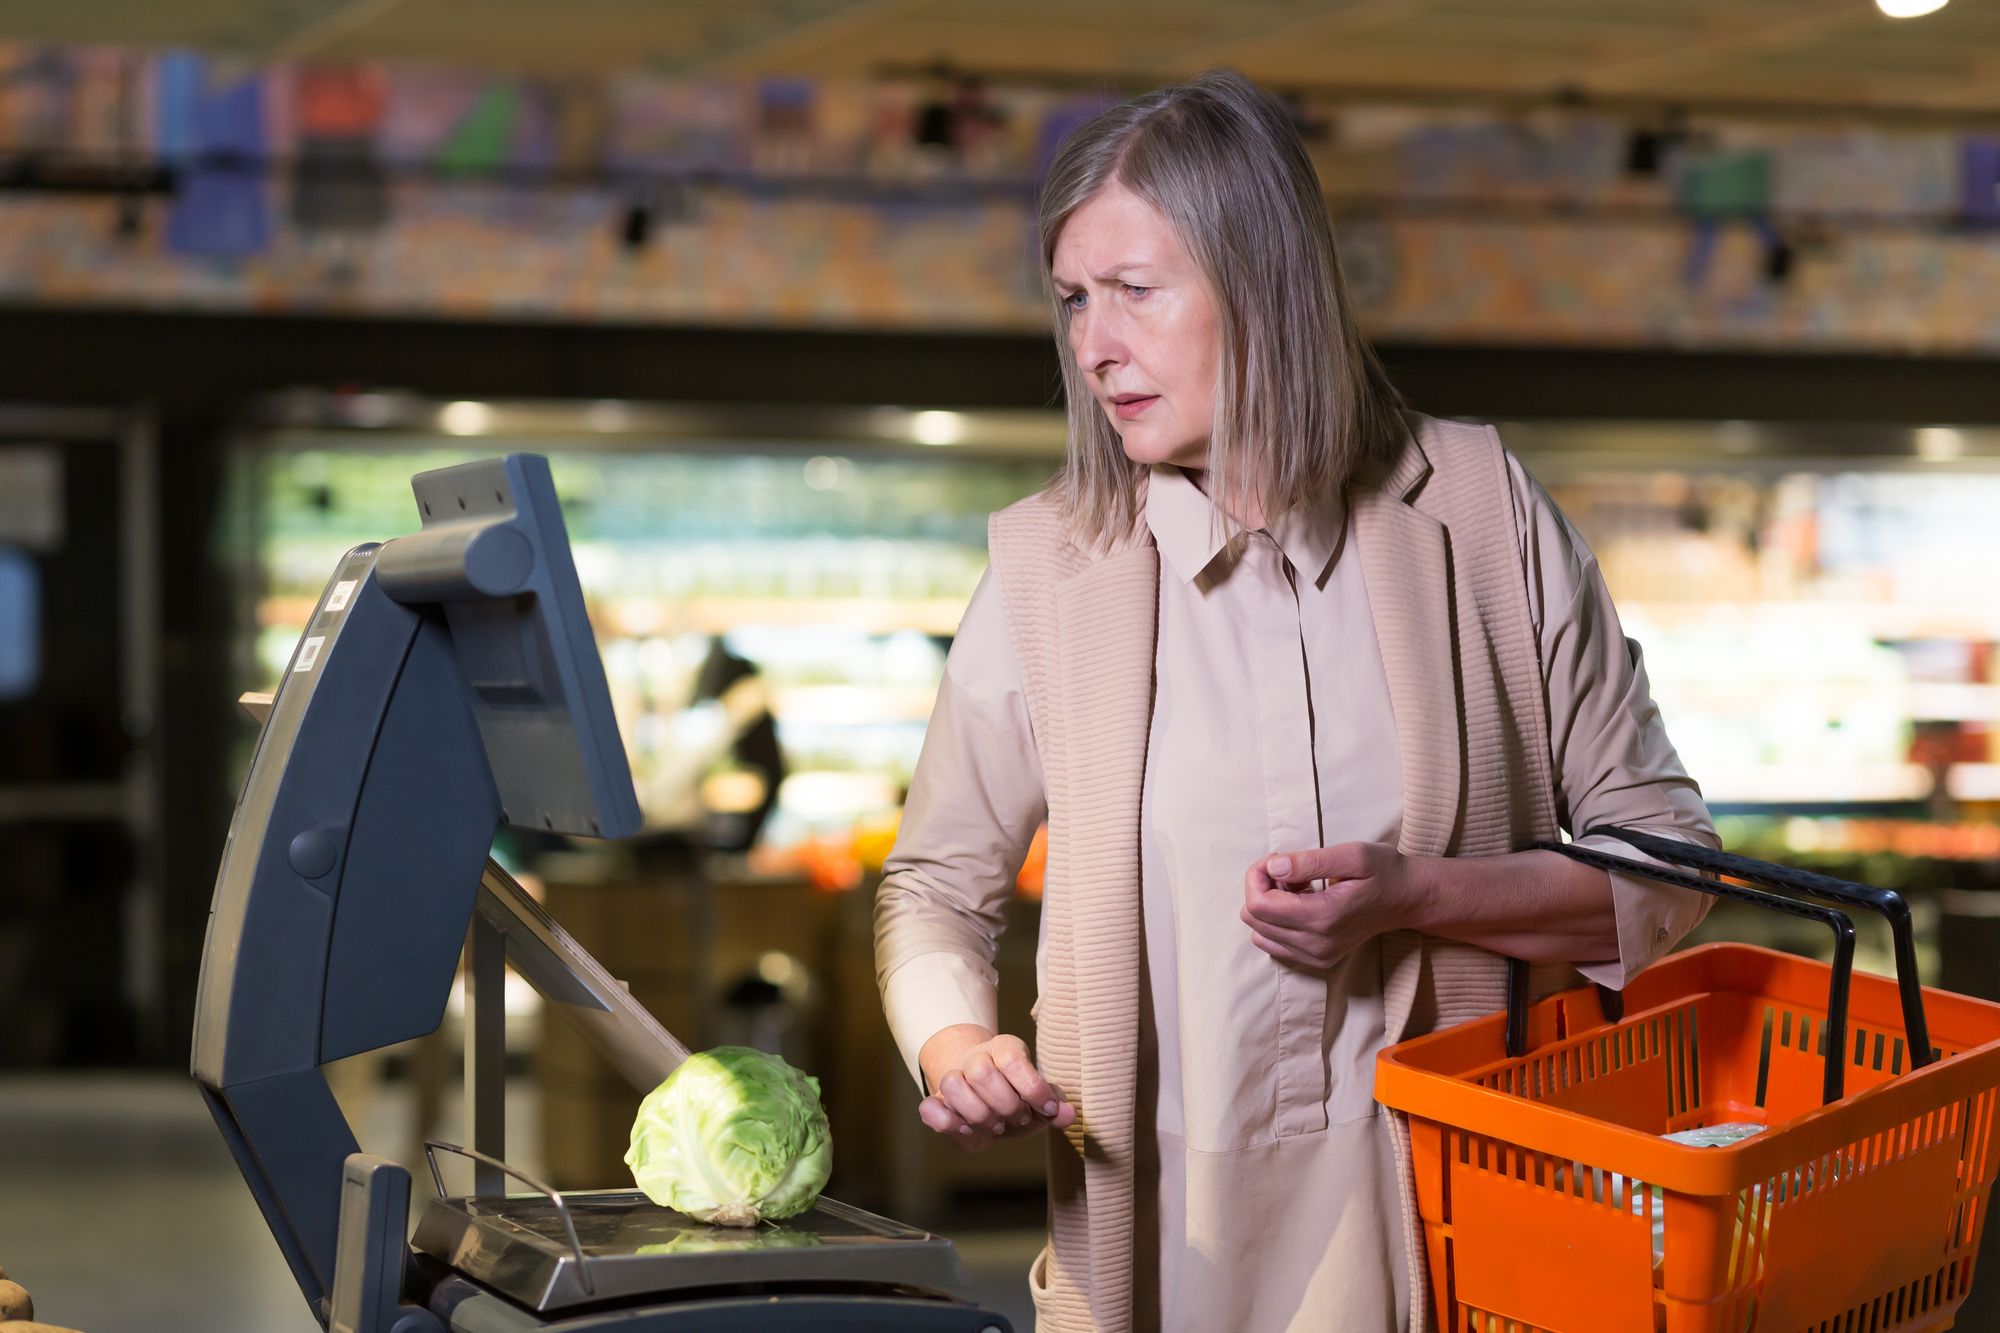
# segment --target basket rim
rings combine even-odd
[[[1417,1066],[1408,1058],[1437,1044],[1505,1025],[1504,1011],[1387,1047],[1377,1055],[1376,1098],[1387,1109],[1549,1156],[1615,1172],[1680,1194],[1730,1194],[1876,1134],[2000,1087],[2000,1004],[1926,987],[1925,993],[1990,1010],[1996,1032],[1992,1039],[1778,1123],[1730,1146],[1706,1147],[1674,1143],[1653,1134],[1469,1081],[1481,1070],[1516,1062],[1505,1059],[1455,1073]],[[1830,971],[1826,964],[1753,945],[1719,942],[1676,953],[1654,967],[1698,974],[1731,956],[1759,955]],[[1724,988],[1705,986],[1672,996],[1613,1024],[1600,1022],[1535,1050],[1551,1052],[1656,1018]],[[1535,1009],[1592,993],[1585,985],[1537,1000]],[[1856,972],[1853,982],[1895,988],[1894,980]]]

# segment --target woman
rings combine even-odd
[[[1408,414],[1353,326],[1314,169],[1283,106],[1235,74],[1213,72],[1109,110],[1066,141],[1041,192],[1041,240],[1071,415],[1068,464],[1049,489],[993,517],[990,564],[956,640],[877,908],[877,967],[891,1028],[924,1091],[922,1123],[967,1149],[1050,1128],[1051,1239],[1030,1273],[1042,1330],[1389,1330],[1425,1326],[1428,1302],[1408,1183],[1406,1130],[1372,1101],[1373,1060],[1384,1044],[1502,1007],[1505,956],[1568,966],[1616,987],[1692,929],[1706,899],[1522,848],[1569,830],[1613,822],[1716,845],[1698,790],[1678,763],[1588,549],[1490,430]],[[1018,1035],[996,1033],[993,955],[1015,869],[1045,814],[1050,828],[1033,1059]]]

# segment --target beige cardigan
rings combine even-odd
[[[990,530],[993,567],[1021,664],[1047,790],[1050,832],[1045,911],[1047,984],[1037,1004],[1036,1051],[1046,1075],[1074,1099],[1081,1116],[1065,1135],[1050,1135],[1051,1241],[1031,1275],[1042,1330],[1126,1333],[1132,1318],[1136,1049],[1140,981],[1139,806],[1151,717],[1159,560],[1143,524],[1106,550],[1086,552],[1071,542],[1056,501],[1045,492],[995,515]],[[1405,771],[1404,853],[1432,856],[1502,854],[1557,833],[1546,704],[1508,494],[1505,457],[1492,430],[1412,416],[1412,436],[1381,475],[1359,479],[1349,498],[1395,712]],[[1492,1012],[1504,1003],[1504,961],[1483,950],[1403,933],[1384,940],[1384,986],[1389,1040]],[[1407,1170],[1407,1131],[1398,1125],[1415,1330],[1427,1326],[1429,1304]]]

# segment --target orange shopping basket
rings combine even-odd
[[[1615,835],[1668,867],[1549,844],[1572,858],[1819,921],[1834,935],[1831,965],[1747,945],[1713,944],[1670,956],[1635,977],[1622,994],[1582,987],[1528,1004],[1525,966],[1513,966],[1509,1011],[1385,1049],[1378,1063],[1376,1098],[1409,1117],[1415,1184],[1437,1327],[1444,1333],[1900,1333],[1949,1328],[1969,1289],[1996,1166],[1994,1124],[2000,1077],[2000,1005],[1918,986],[1908,909],[1897,894],[1609,826],[1589,832]],[[1892,924],[1898,980],[1852,974],[1854,924],[1828,901],[1883,913]],[[1729,1146],[1697,1147],[1661,1136],[1720,1124],[1763,1127]],[[1823,901],[1811,902],[1765,891],[1776,887]]]

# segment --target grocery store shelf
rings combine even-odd
[[[1721,777],[1718,781],[1702,783],[1704,798],[1709,805],[1847,805],[1908,802],[1926,800],[1935,790],[1930,770],[1913,764],[1877,764],[1834,768],[1816,765],[1770,766]]]
[[[750,627],[836,627],[871,633],[892,633],[908,629],[943,637],[956,634],[968,600],[963,597],[917,598],[768,598],[700,598],[687,600],[622,598],[592,605],[592,616],[601,634],[641,636],[692,631],[719,633]],[[302,597],[266,597],[257,604],[257,621],[263,628],[303,627],[311,617],[316,600]]]
[[[933,687],[825,684],[785,686],[773,690],[773,711],[779,719],[829,723],[927,722],[935,706],[936,691]]]
[[[1776,621],[1803,616],[1818,616],[1860,626],[1870,637],[1882,640],[1955,639],[2000,640],[2000,611],[1994,603],[1932,604],[1801,599],[1732,601],[1710,598],[1663,600],[1634,597],[1620,600],[1620,606],[1663,627],[1718,622],[1737,616]]]
[[[1781,691],[1769,681],[1752,678],[1736,680],[1680,680],[1669,685],[1680,705],[1720,713],[1768,708],[1779,693],[1790,703],[1808,699],[1821,706],[1831,708],[1883,700],[1896,700],[1903,716],[1916,721],[2000,721],[2000,686],[1982,683],[1912,682],[1899,686],[1872,681],[1807,679],[1784,683]]]
[[[257,602],[256,613],[257,623],[260,628],[280,628],[289,627],[301,630],[310,620],[317,601],[317,595],[310,597],[265,597]]]
[[[2000,685],[1971,683],[1915,682],[1906,688],[1906,713],[1912,719],[1928,721],[1985,721],[2000,720]]]
[[[491,399],[477,404],[473,430],[466,430],[464,405],[397,392],[354,393],[296,389],[262,398],[251,407],[250,418],[270,431],[269,442],[282,449],[327,448],[330,436],[343,450],[408,447],[409,438],[463,437],[591,440],[599,448],[641,447],[651,452],[747,445],[765,452],[842,452],[936,456],[940,448],[957,455],[1060,461],[1068,434],[1063,412],[1049,409],[925,409],[908,407],[608,400]]]
[[[967,600],[959,597],[905,599],[887,598],[770,598],[673,600],[622,599],[605,605],[599,622],[600,632],[639,635],[695,631],[719,633],[753,627],[834,627],[873,633],[891,633],[906,630],[944,636],[956,634]]]
[[[1951,767],[1946,774],[1946,791],[1953,799],[1961,801],[2000,801],[2000,763],[1961,763]]]

